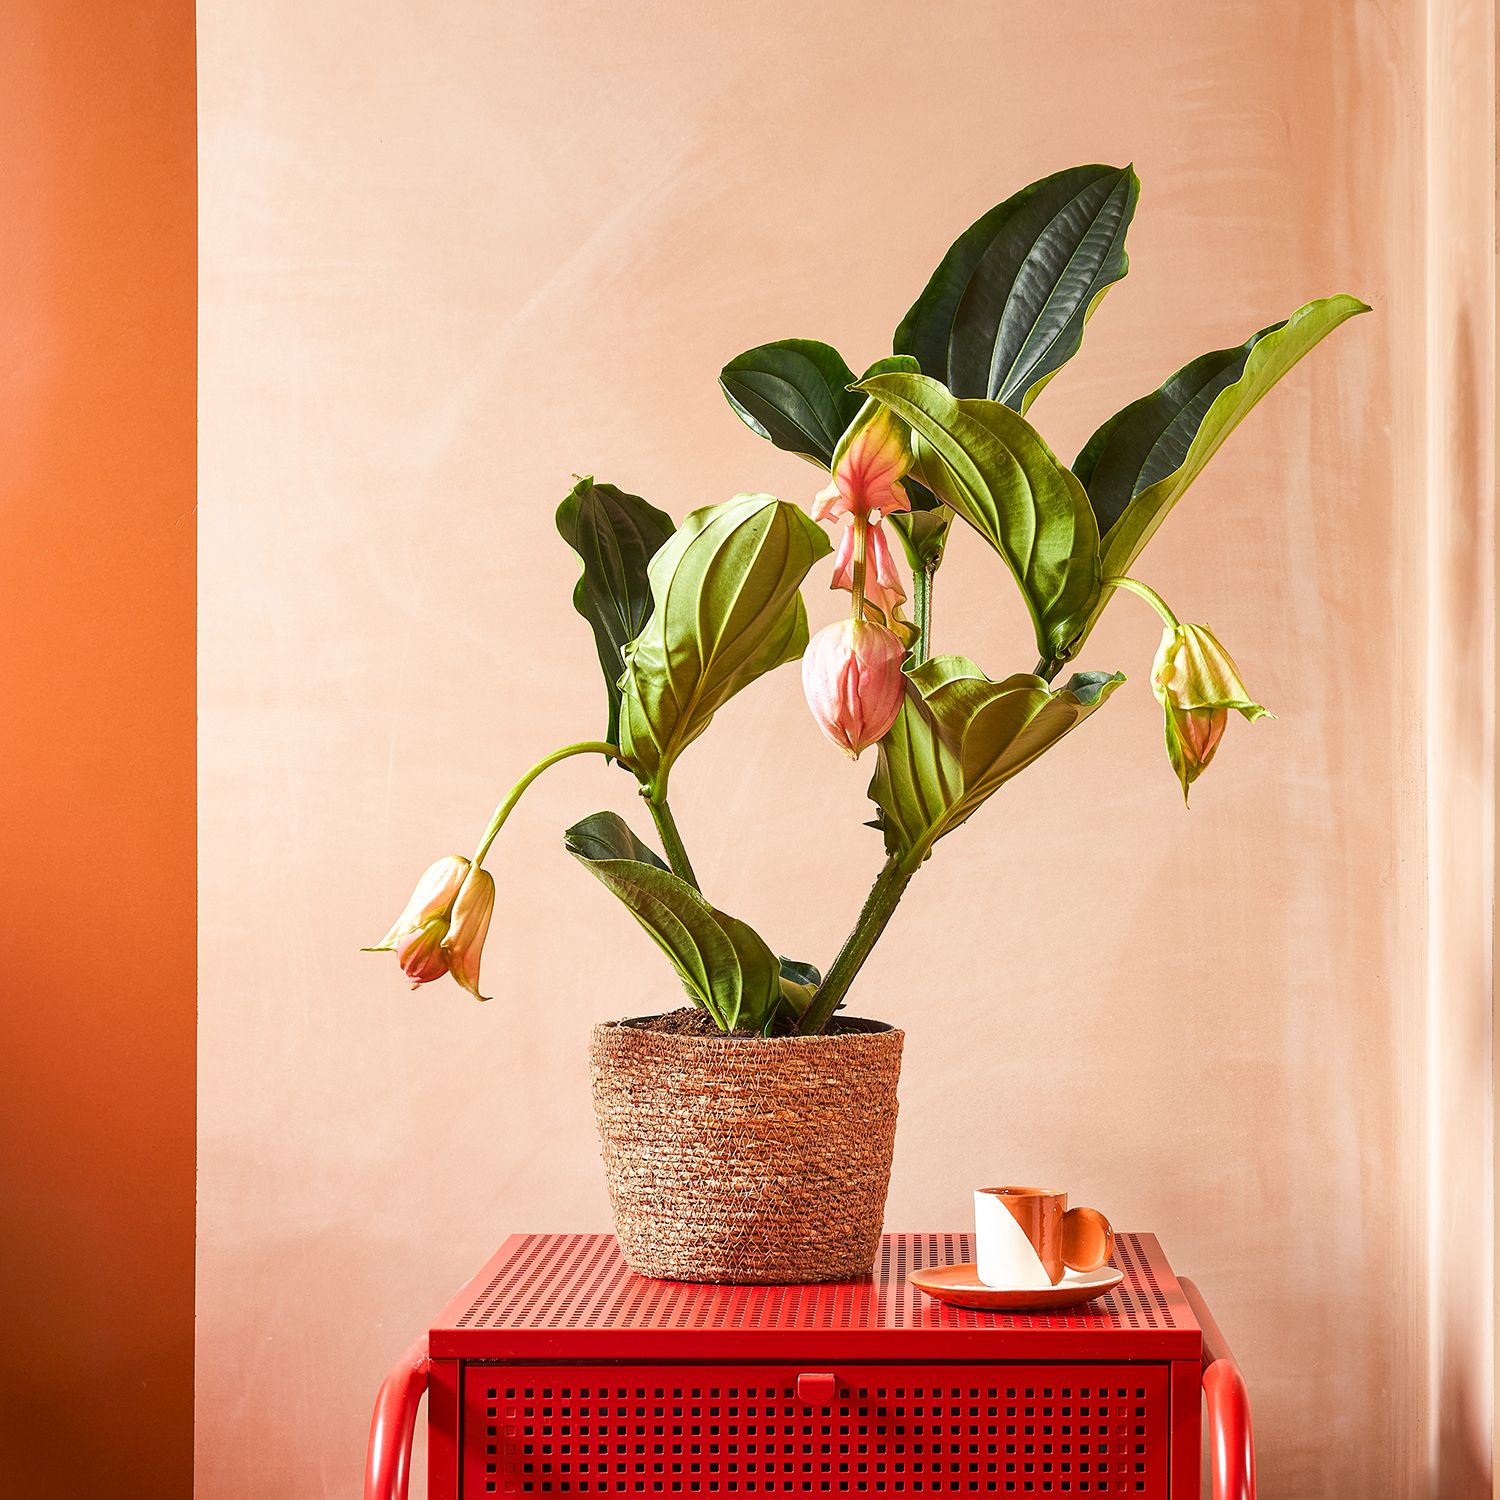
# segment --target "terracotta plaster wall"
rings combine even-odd
[[[1181,810],[1146,681],[1158,626],[1128,599],[1111,607],[1084,665],[1126,670],[1130,687],[935,855],[861,980],[854,1003],[910,1030],[889,1227],[963,1225],[974,1180],[1053,1180],[1162,1240],[1205,1289],[1242,1357],[1257,1402],[1265,1493],[1303,1497],[1412,1494],[1423,1461],[1422,998],[1422,13],[1410,0],[1052,6],[831,4],[365,4],[206,0],[199,6],[202,182],[201,941],[198,1481],[207,1500],[351,1494],[373,1391],[387,1361],[508,1230],[607,1225],[583,1064],[589,1022],[673,1004],[675,987],[645,938],[560,850],[560,829],[600,806],[639,813],[620,773],[575,760],[537,784],[504,836],[485,1007],[442,985],[409,995],[388,960],[363,956],[428,859],[469,847],[501,790],[546,749],[599,731],[602,694],[551,513],[575,471],[607,478],[675,512],[757,488],[807,500],[816,476],[743,430],[714,386],[722,360],[764,338],[810,335],[872,360],[956,230],[1029,178],[1077,161],[1134,159],[1145,183],[1128,279],[1100,306],[1081,354],[1032,412],[1061,453],[1187,358],[1242,338],[1314,295],[1349,289],[1373,302],[1254,415],[1148,551],[1142,570],[1189,617],[1215,625],[1278,720],[1232,730],[1190,813]],[[828,960],[878,863],[857,769],[820,742],[789,669],[734,702],[679,767],[673,802],[713,896],[789,952]],[[1031,665],[1023,614],[995,560],[961,537],[939,584],[936,638],[999,675]]]
[[[0,9],[0,647],[5,696],[0,718],[0,1279],[0,1492],[34,1500],[82,1495],[176,1500],[191,1493],[193,1396],[195,901],[194,660],[195,302],[194,11],[190,0],[8,0]]]

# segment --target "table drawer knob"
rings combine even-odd
[[[838,1394],[838,1379],[833,1373],[802,1373],[796,1377],[796,1391],[799,1398],[810,1406],[825,1407],[831,1404]]]

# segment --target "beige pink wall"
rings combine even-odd
[[[1157,626],[1128,599],[1110,609],[1084,664],[1131,674],[1109,708],[937,852],[861,981],[855,1003],[910,1029],[890,1227],[961,1225],[976,1177],[1058,1180],[1129,1227],[1152,1228],[1206,1290],[1244,1362],[1257,1404],[1267,1494],[1402,1494],[1424,1461],[1424,1055],[1422,323],[1424,20],[1408,0],[1131,5],[362,5],[202,0],[201,952],[198,1482],[206,1500],[351,1494],[373,1391],[386,1362],[508,1230],[606,1225],[583,1063],[589,1021],[672,1004],[674,985],[642,935],[560,851],[565,823],[605,805],[635,812],[622,776],[575,761],[538,784],[505,834],[486,1008],[441,985],[411,996],[386,960],[363,956],[427,859],[468,847],[508,779],[550,747],[601,727],[592,643],[568,604],[575,568],[550,519],[574,472],[595,472],[678,514],[747,488],[807,499],[816,476],[743,430],[714,386],[723,359],[771,336],[825,337],[858,365],[876,356],[953,233],[1014,186],[1068,163],[1133,158],[1145,183],[1128,280],[1105,301],[1077,358],[1032,413],[1065,455],[1105,416],[1182,362],[1337,289],[1373,302],[1254,416],[1148,552],[1142,571],[1187,615],[1219,628],[1278,721],[1233,729],[1190,814],[1180,808],[1146,679]],[[878,862],[856,770],[820,743],[788,669],[733,703],[673,779],[679,819],[712,894],[787,951],[827,961]],[[999,674],[1031,665],[1022,612],[992,557],[961,539],[939,584],[936,639]]]

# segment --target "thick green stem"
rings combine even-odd
[[[1043,679],[1050,684],[1064,663],[1060,661],[1053,661],[1044,657],[1039,659],[1033,674]]]
[[[888,859],[874,883],[854,928],[833,963],[802,1019],[798,1028],[802,1034],[820,1034],[847,993],[854,979],[886,927],[913,873],[893,857]]]
[[[658,803],[647,798],[647,803],[660,836],[672,871],[696,889],[701,889],[682,841],[669,806],[665,800]]]
[[[935,573],[938,565],[935,560],[915,569],[913,575],[915,623],[918,635],[914,651],[915,664],[920,665],[929,659],[931,648],[931,627],[932,593]]]
[[[1123,575],[1103,579],[1103,587],[1107,589],[1124,589],[1135,594],[1149,604],[1169,628],[1175,630],[1181,627],[1174,613],[1158,593],[1149,586],[1140,581]]]
[[[572,756],[597,753],[609,758],[618,758],[621,752],[616,745],[606,742],[580,742],[560,748],[536,764],[514,785],[495,811],[473,857],[473,864],[477,867],[481,865],[488,851],[513,808],[533,781],[552,765]]]

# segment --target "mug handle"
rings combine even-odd
[[[1114,1233],[1108,1220],[1096,1209],[1080,1206],[1067,1210],[1062,1219],[1062,1244],[1064,1265],[1075,1271],[1088,1272],[1102,1268],[1109,1261],[1114,1245]]]

